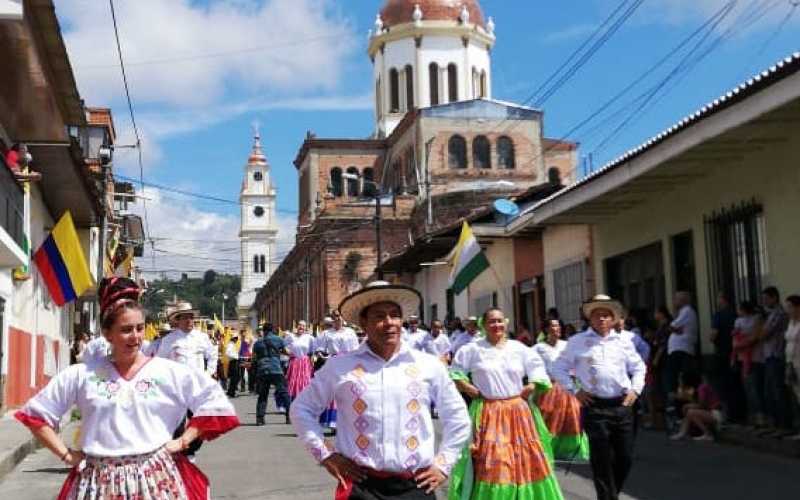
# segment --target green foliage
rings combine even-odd
[[[226,319],[234,318],[236,314],[236,306],[237,296],[241,289],[240,275],[220,274],[210,269],[200,278],[191,278],[185,275],[178,280],[160,279],[149,282],[148,289],[143,298],[143,303],[147,311],[147,320],[155,320],[167,302],[172,302],[175,296],[179,300],[187,301],[200,311],[201,316],[213,317],[215,313],[221,320],[222,314],[222,297],[224,293],[228,297],[225,303],[225,313]]]

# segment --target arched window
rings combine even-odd
[[[331,168],[330,177],[330,186],[331,194],[335,197],[341,197],[343,194],[343,186],[342,169],[338,167]]]
[[[480,76],[480,97],[483,98],[487,97],[488,95],[487,76],[487,72],[484,70],[482,70]]]
[[[411,65],[407,65],[405,68],[406,99],[407,110],[411,110],[415,108],[414,95],[414,86],[413,69]]]
[[[473,141],[472,151],[473,155],[473,163],[475,168],[482,169],[491,169],[491,150],[490,143],[487,137],[482,135],[476,137]]]
[[[450,168],[462,169],[467,168],[467,146],[466,141],[461,135],[454,135],[449,139],[448,146],[448,163]]]
[[[400,108],[399,74],[396,68],[392,68],[389,73],[390,85],[390,112],[395,113],[399,112]]]
[[[448,65],[448,94],[449,102],[454,102],[458,101],[458,75],[457,66],[452,63]]]
[[[382,107],[383,109],[383,99],[381,82],[380,77],[376,80],[375,88],[376,112],[378,116],[382,116],[383,112]]]
[[[429,79],[430,101],[431,106],[434,106],[440,104],[439,86],[439,73],[440,73],[438,64],[432,62],[429,66]]]
[[[472,71],[472,81],[471,79],[472,90],[471,88],[473,98],[477,98],[480,97],[479,86],[479,75],[476,67],[473,66]]]
[[[548,181],[550,184],[557,185],[561,184],[561,178],[559,169],[556,167],[552,167],[548,169]]]
[[[266,272],[266,266],[265,255],[261,254],[259,258],[260,264],[260,273],[262,273],[262,274]]]
[[[374,169],[370,167],[364,169],[363,174],[363,195],[369,197],[374,197],[377,191],[374,182]]]
[[[498,139],[497,144],[498,168],[503,169],[515,169],[515,150],[513,142],[508,136],[503,136]]]
[[[359,176],[359,172],[357,168],[352,166],[346,169],[347,174],[356,176],[356,178],[347,178],[346,181],[347,190],[346,188],[347,196],[352,197],[358,197],[360,191],[359,187],[360,181]]]
[[[257,274],[259,271],[259,259],[258,255],[254,255],[253,260],[253,272]]]

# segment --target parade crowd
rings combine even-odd
[[[775,288],[763,290],[763,309],[742,301],[734,313],[727,294],[721,293],[710,336],[715,348],[711,366],[704,366],[698,354],[698,319],[688,292],[676,293],[672,310],[661,306],[650,319],[601,294],[582,304],[579,329],[562,323],[554,308],[538,333],[522,328],[512,335],[504,311],[492,307],[480,317],[455,318],[446,326],[434,319],[427,329],[416,315],[422,299],[414,288],[377,281],[345,298],[318,329],[298,320],[292,331],[280,332],[267,323],[256,332],[203,332],[195,329],[196,310],[182,302],[169,313],[170,327],[148,342],[138,285],[122,277],[101,282],[102,336],[81,345],[74,365],[59,374],[15,415],[38,439],[72,469],[58,499],[210,499],[209,480],[192,464],[200,446],[240,425],[230,399],[245,391],[257,393],[256,425],[264,425],[271,388],[276,407],[295,428],[300,442],[338,482],[335,499],[433,498],[433,492],[447,482],[448,499],[563,499],[553,466],[559,462],[590,462],[598,500],[617,499],[632,467],[635,436],[639,425],[672,430],[672,439],[710,440],[726,421],[752,424],[760,434],[797,440],[793,419],[798,399],[800,297],[790,296],[783,305]],[[63,416],[76,406],[81,416],[80,449],[69,449],[56,432]],[[440,420],[441,438],[436,446],[433,420]]]

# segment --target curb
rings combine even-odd
[[[8,475],[14,471],[17,466],[30,454],[42,447],[36,438],[29,434],[29,438],[8,451],[4,450],[0,451],[0,483],[4,481]],[[73,440],[74,433],[81,421],[71,421],[62,425],[59,434],[64,439],[68,446],[74,447]]]

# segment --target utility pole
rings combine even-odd
[[[382,267],[382,252],[381,229],[381,199],[380,190],[376,188],[375,201],[375,206],[376,210],[375,219],[376,243],[376,272],[378,280],[382,281],[384,278]]]

